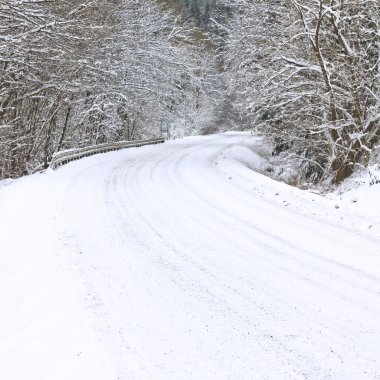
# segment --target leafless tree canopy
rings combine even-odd
[[[226,128],[258,129],[274,142],[274,152],[294,161],[304,181],[313,183],[326,179],[339,183],[351,174],[356,166],[366,166],[380,142],[380,101],[379,97],[380,73],[380,6],[378,0],[115,0],[56,1],[0,0],[0,178],[19,176],[47,167],[53,153],[63,149],[120,140],[157,136],[162,125],[170,126],[179,135],[216,131]]]
[[[29,173],[47,166],[54,152],[64,149],[118,140],[157,136],[163,123],[169,124],[177,121],[186,134],[199,116],[204,116],[204,120],[212,119],[216,93],[211,93],[213,86],[205,84],[217,81],[214,74],[215,59],[199,40],[205,39],[202,32],[192,23],[162,4],[152,0],[105,1],[99,0],[78,1],[74,0],[63,1],[1,0],[0,5],[0,177],[14,177]]]

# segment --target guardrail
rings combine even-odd
[[[76,149],[72,149],[58,152],[54,154],[50,163],[50,168],[54,169],[69,162],[93,155],[95,154],[109,152],[127,148],[138,147],[148,145],[163,143],[165,142],[165,138],[157,138],[153,139],[145,140],[128,141],[124,141],[112,143],[99,144],[99,145]]]

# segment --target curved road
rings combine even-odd
[[[261,158],[251,150],[259,150],[259,143],[249,136],[231,134],[181,140],[159,145],[127,150],[89,158],[66,166],[40,180],[42,191],[56,191],[56,197],[46,209],[55,228],[50,232],[57,257],[56,272],[66,278],[64,296],[76,312],[71,314],[72,322],[66,329],[70,339],[77,339],[70,328],[77,322],[87,331],[84,339],[76,343],[76,355],[70,356],[70,351],[45,375],[48,380],[63,379],[61,367],[79,368],[82,372],[69,372],[70,379],[90,379],[87,366],[94,366],[91,379],[122,379],[209,380],[380,379],[380,239],[355,230],[327,215],[336,211],[329,201],[273,181],[249,169],[247,165],[230,157],[239,155],[238,147],[255,161]],[[99,349],[76,367],[71,363],[85,355],[88,341]],[[38,365],[34,370],[39,380],[45,378]],[[54,317],[58,325],[62,323],[60,316]]]

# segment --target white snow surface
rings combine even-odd
[[[99,155],[68,164],[58,170],[19,179],[0,188],[0,380],[165,380],[356,379],[380,379],[380,231],[379,184],[366,191],[359,189],[344,196],[333,195],[326,197],[293,188],[264,176],[265,159],[260,139],[246,134],[230,133],[204,137],[195,137]]]

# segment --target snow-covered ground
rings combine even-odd
[[[9,380],[141,380],[206,380],[380,379],[380,185],[369,186],[339,195],[320,196],[276,182],[260,173],[266,165],[258,137],[234,133],[205,137],[196,137],[90,157],[58,169],[0,185],[0,379]]]

